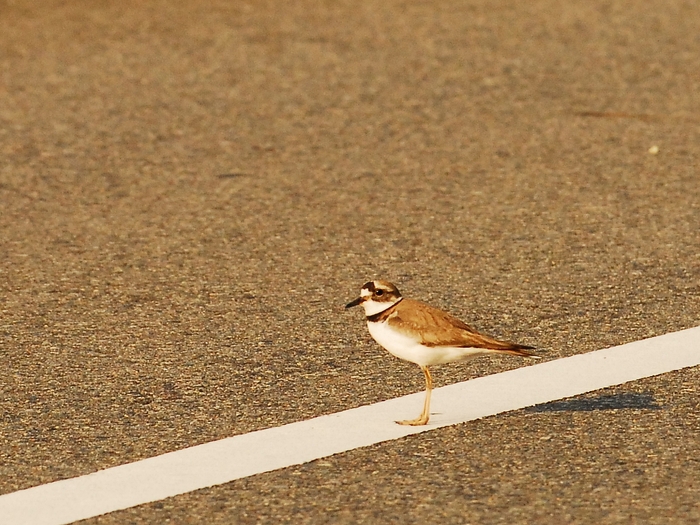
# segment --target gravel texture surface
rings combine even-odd
[[[405,295],[443,307],[485,332],[538,347],[548,360],[699,325],[700,295],[700,12],[691,0],[460,1],[138,2],[0,0],[0,369],[0,494],[221,438],[395,397],[424,387],[419,369],[382,351],[371,341],[359,312],[342,310],[367,279],[394,280]],[[696,523],[700,521],[699,371],[697,367],[569,400],[415,436],[89,520],[95,523],[378,523]],[[435,368],[436,386],[521,366],[517,358],[500,358]]]

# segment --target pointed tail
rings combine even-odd
[[[524,345],[517,344],[513,343],[507,343],[508,346],[506,346],[497,350],[500,353],[504,353],[517,356],[524,357],[528,357],[538,359],[542,357],[529,350],[535,350],[535,347]]]

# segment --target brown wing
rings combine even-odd
[[[409,299],[403,299],[402,304],[386,319],[390,326],[394,326],[410,333],[423,344],[430,347],[443,346],[483,348],[493,350],[499,350],[518,355],[531,355],[523,350],[533,348],[526,346],[499,340],[480,333],[465,323],[448,313],[421,302]]]

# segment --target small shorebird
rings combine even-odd
[[[418,364],[425,375],[426,385],[426,396],[422,413],[417,419],[396,422],[403,425],[423,425],[428,424],[432,382],[428,366],[439,364],[465,360],[484,354],[508,354],[517,356],[539,358],[536,354],[529,352],[533,347],[495,339],[480,333],[448,313],[421,302],[403,298],[396,286],[388,281],[377,280],[364,283],[358,298],[347,304],[346,308],[362,305],[365,312],[368,329],[374,340],[396,357]]]

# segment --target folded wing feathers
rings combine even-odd
[[[480,333],[462,321],[447,313],[424,303],[408,299],[404,299],[403,303],[410,302],[412,307],[398,309],[388,316],[387,322],[410,333],[423,344],[430,347],[442,346],[482,348],[520,356],[537,356],[527,351],[533,347],[495,339]]]

